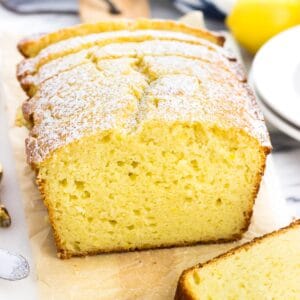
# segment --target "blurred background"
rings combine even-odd
[[[273,157],[280,181],[282,192],[293,214],[300,217],[300,54],[300,0],[294,0],[148,0],[58,0],[0,0],[0,32],[24,35],[47,32],[82,22],[90,22],[107,19],[146,17],[177,19],[189,12],[196,10],[203,13],[195,15],[195,18],[204,18],[205,25],[208,29],[226,32],[234,39],[237,51],[249,76],[249,81],[256,93],[260,105],[264,113],[271,136],[274,149]]]

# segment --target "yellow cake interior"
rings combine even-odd
[[[194,269],[187,274],[185,280],[185,286],[189,291],[191,299],[243,299],[247,300],[266,299],[299,299],[300,293],[300,286],[299,282],[300,276],[300,223],[298,223],[298,227],[290,229],[283,233],[275,234],[262,240],[257,242],[251,247],[242,248],[232,255],[227,256],[212,262],[199,269]]]
[[[140,131],[130,134],[122,134],[115,131],[109,131],[84,137],[57,150],[47,159],[39,165],[38,179],[49,211],[52,224],[59,240],[58,247],[62,257],[95,252],[125,250],[212,241],[238,238],[247,224],[252,207],[265,154],[258,151],[257,140],[243,132],[235,129],[222,130],[216,127],[207,127],[199,123],[177,122],[173,123],[161,122],[147,122]]]

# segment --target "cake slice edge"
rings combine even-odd
[[[287,226],[266,234],[262,236],[254,238],[254,239],[242,245],[236,247],[218,256],[211,259],[206,262],[197,264],[197,265],[183,271],[179,279],[176,290],[174,300],[191,300],[200,299],[195,297],[194,293],[189,289],[188,282],[188,276],[194,276],[190,274],[196,270],[212,264],[219,261],[235,255],[239,253],[244,250],[246,251],[265,241],[284,234],[285,233],[298,227],[300,228],[300,219],[294,221]]]

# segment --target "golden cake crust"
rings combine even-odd
[[[97,131],[116,130],[131,132],[140,130],[145,122],[155,119],[169,122],[184,121],[217,124],[224,129],[234,127],[247,132],[258,140],[266,153],[270,152],[270,142],[264,121],[252,92],[245,81],[245,77],[238,63],[229,56],[224,55],[224,49],[207,41],[201,43],[204,45],[190,45],[186,40],[186,36],[173,39],[173,32],[181,31],[192,36],[210,39],[214,35],[202,30],[191,28],[177,22],[140,20],[135,22],[103,22],[96,25],[81,25],[54,33],[30,42],[21,42],[20,47],[37,53],[36,48],[43,49],[48,53],[52,43],[59,41],[55,46],[62,42],[66,45],[72,43],[72,39],[64,39],[95,31],[94,27],[109,30],[117,30],[129,24],[132,31],[143,28],[152,28],[152,35],[163,33],[162,40],[151,40],[132,42],[125,34],[125,40],[116,44],[110,40],[107,46],[95,48],[81,60],[71,66],[65,61],[69,53],[63,53],[61,58],[64,69],[51,72],[55,67],[51,67],[37,84],[31,98],[23,104],[24,117],[34,125],[26,142],[28,161],[32,164],[37,164],[44,160],[48,155],[60,147],[77,139],[84,135],[91,134]],[[34,80],[30,82],[33,76],[25,71],[19,78],[23,84],[24,89],[30,90],[34,84]],[[163,105],[152,107],[154,97],[159,97]],[[109,99],[105,102],[94,103],[97,97]],[[30,65],[33,59],[43,59],[38,56],[25,61],[25,65]],[[115,102],[121,89],[125,97]],[[127,52],[122,50],[122,45],[133,47]],[[55,56],[53,61],[56,67],[60,64]],[[45,65],[45,69],[53,58],[50,51],[49,61]],[[121,49],[117,55],[113,46]],[[130,76],[123,76],[123,72],[129,72]],[[79,46],[76,50],[75,55],[81,50]],[[119,31],[112,32],[117,36]],[[71,64],[74,53],[71,53]],[[87,82],[82,86],[81,81]],[[36,74],[40,71],[35,69]]]
[[[186,270],[182,273],[179,279],[175,295],[175,300],[193,300],[195,299],[190,291],[186,285],[186,278],[190,272],[192,272],[196,269],[198,269],[210,264],[212,264],[217,261],[226,257],[229,257],[235,254],[244,250],[248,250],[249,249],[257,244],[261,243],[263,240],[272,238],[282,234],[289,230],[300,226],[300,218],[287,226],[278,230],[253,239],[253,240],[242,245],[234,248],[225,253],[222,254],[206,262],[201,264],[201,263]]]

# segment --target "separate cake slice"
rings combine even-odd
[[[287,227],[254,240],[230,251],[202,265],[201,264],[185,271],[180,277],[176,293],[175,299],[179,300],[187,299],[194,300],[199,299],[203,300],[207,299],[220,299],[224,300],[229,299],[300,299],[300,219]]]
[[[28,161],[37,172],[37,183],[49,212],[50,221],[53,228],[59,257],[63,258],[104,252],[121,251],[234,240],[239,238],[248,227],[254,202],[264,170],[266,157],[271,147],[267,131],[254,97],[238,64],[221,46],[223,39],[211,33],[170,21],[139,20],[124,22],[111,22],[78,26],[22,42],[19,47],[27,57],[18,67],[18,77],[22,86],[30,97],[23,105],[24,116],[31,128],[26,144]]]

